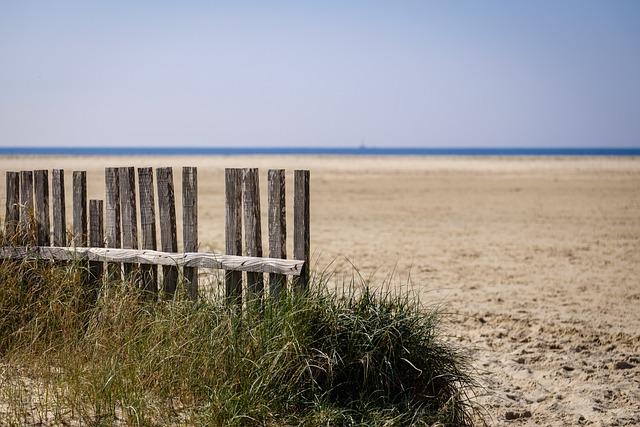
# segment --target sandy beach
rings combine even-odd
[[[178,201],[182,200],[179,187],[182,166],[197,166],[199,175],[199,221],[201,250],[224,250],[224,167],[257,167],[261,169],[263,219],[266,215],[266,173],[269,168],[286,168],[289,197],[293,186],[293,169],[311,169],[311,242],[316,271],[330,265],[336,279],[353,274],[352,264],[374,285],[382,283],[393,271],[392,285],[413,287],[426,304],[439,304],[448,315],[444,326],[451,339],[469,351],[483,387],[477,400],[485,406],[491,425],[640,425],[640,197],[640,158],[512,158],[273,156],[215,157],[0,157],[0,173],[9,170],[62,168],[66,170],[67,220],[71,219],[71,170],[87,170],[89,198],[104,198],[104,166],[173,166]],[[288,197],[288,223],[292,225],[292,198]],[[0,198],[6,200],[2,184]],[[177,235],[181,242],[181,223]],[[290,237],[288,253],[292,253]]]

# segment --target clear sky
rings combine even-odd
[[[0,146],[108,146],[353,146],[496,147],[640,147],[640,1],[609,0],[497,1],[292,1],[288,2],[142,1],[0,1]]]

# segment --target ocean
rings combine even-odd
[[[0,155],[38,155],[103,156],[107,155],[118,156],[192,156],[215,155],[337,155],[360,156],[640,156],[640,148],[463,148],[398,148],[386,147],[382,148],[368,147],[342,148],[326,147],[0,147]]]

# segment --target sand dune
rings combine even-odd
[[[520,417],[516,424],[567,425],[590,423],[597,425],[640,425],[640,178],[640,158],[430,158],[249,156],[241,157],[156,157],[152,158],[88,157],[0,157],[0,171],[57,167],[67,170],[67,194],[71,195],[71,169],[88,170],[90,198],[104,198],[104,166],[175,166],[175,182],[179,184],[180,166],[199,166],[200,236],[201,249],[224,249],[223,167],[260,167],[264,185],[268,168],[287,168],[287,184],[291,190],[294,168],[311,168],[312,249],[319,269],[332,262],[337,276],[352,274],[351,262],[375,284],[395,270],[395,284],[410,282],[426,302],[441,304],[450,314],[446,326],[452,338],[469,350],[486,389],[480,399],[496,425],[508,423],[507,418]],[[4,200],[4,184],[0,196]]]

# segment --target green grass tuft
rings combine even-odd
[[[266,298],[262,305],[250,304],[240,315],[220,299],[205,299],[195,303],[183,300],[150,303],[128,283],[113,281],[103,283],[96,303],[89,303],[95,294],[82,282],[86,272],[81,265],[52,266],[49,262],[3,262],[0,266],[0,415],[1,424],[49,423],[157,425],[175,424],[212,425],[470,425],[480,418],[470,394],[474,386],[466,358],[440,336],[438,311],[426,309],[409,293],[396,294],[351,284],[346,292],[329,291],[326,279],[318,279],[305,295],[288,295],[277,301]]]

